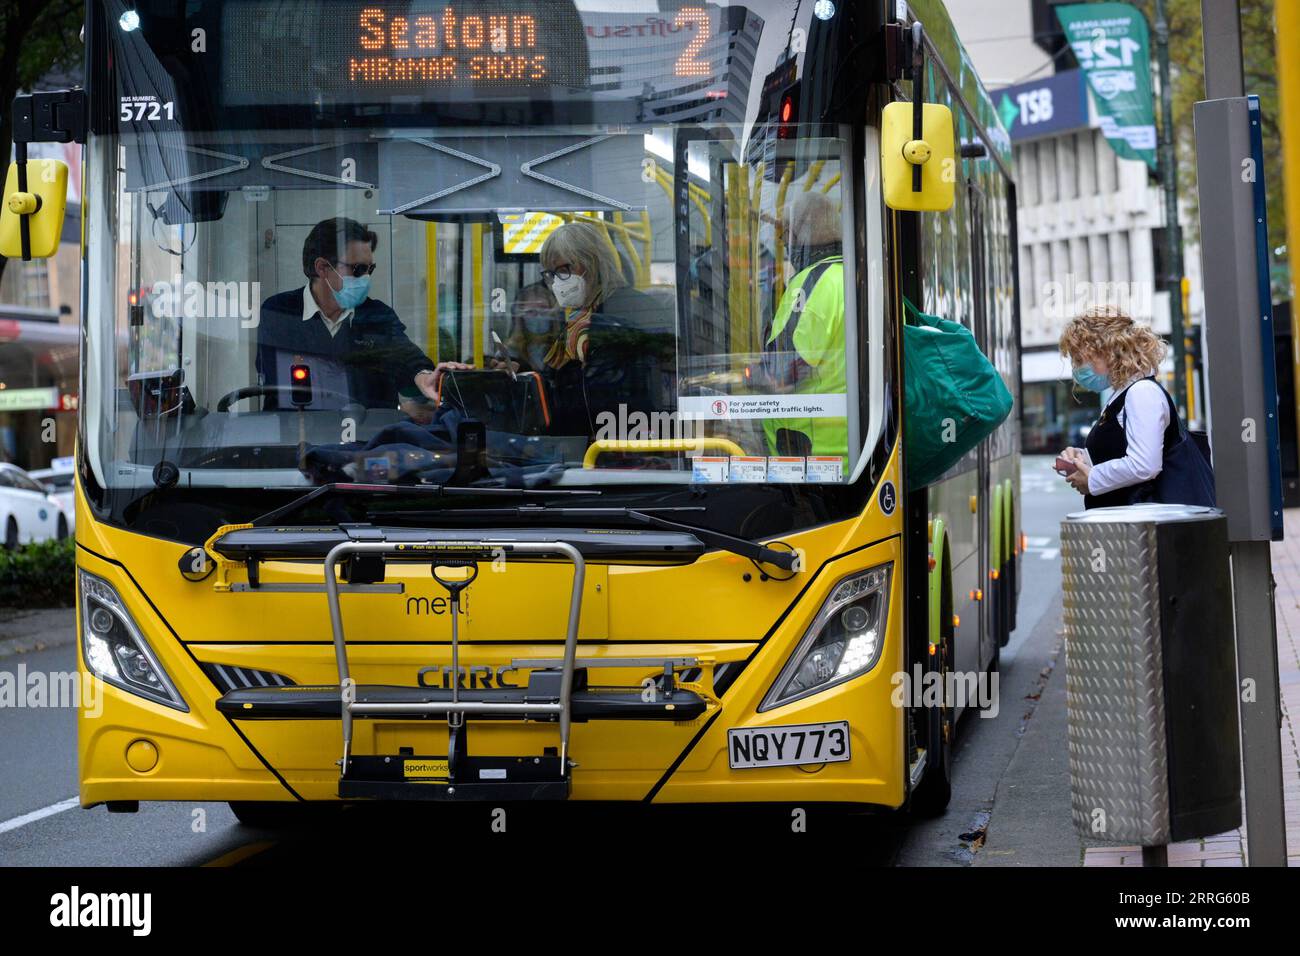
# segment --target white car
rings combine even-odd
[[[8,463],[0,463],[0,546],[11,549],[23,544],[57,538],[66,538],[72,529],[71,519],[60,502],[39,482],[22,469]]]
[[[59,502],[66,517],[69,531],[75,530],[75,475],[70,459],[56,459],[50,468],[30,470],[27,475],[46,488],[53,497]]]

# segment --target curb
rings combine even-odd
[[[75,637],[75,608],[55,608],[8,612],[0,617],[0,658],[73,644]]]

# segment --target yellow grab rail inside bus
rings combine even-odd
[[[688,196],[701,215],[705,233],[704,240],[704,245],[709,248],[712,244],[712,225],[711,218],[707,204],[712,198],[707,191],[693,183],[688,183]],[[673,179],[661,169],[656,168],[656,176],[657,180],[669,198],[670,204],[673,200]]]
[[[786,241],[783,211],[786,207],[786,194],[792,179],[793,166],[790,164],[785,167],[777,190],[776,201],[776,208],[778,212],[775,224],[775,257],[777,265],[775,280],[775,298],[778,303],[785,292],[785,284],[783,263],[785,258]]]
[[[615,212],[613,219],[614,231],[627,254],[632,265],[636,279],[635,284],[637,288],[644,288],[649,284],[648,275],[648,263],[644,269],[641,258],[634,244],[634,226],[624,222],[623,212]]]
[[[824,166],[825,160],[816,160],[811,164],[806,176],[805,181],[802,188],[804,192],[809,192],[812,188],[819,180]]]
[[[480,223],[472,223],[470,232],[471,252],[471,303],[473,364],[481,369],[484,365],[484,320],[486,315],[483,293],[484,258],[483,254],[484,236],[484,226]]]
[[[745,456],[744,450],[732,440],[719,437],[651,439],[628,440],[608,439],[598,439],[589,446],[584,456],[583,465],[584,469],[594,469],[596,461],[602,453],[637,451],[674,452],[714,450],[723,451],[730,455]]]
[[[440,353],[438,303],[438,267],[437,244],[437,222],[425,222],[426,284],[426,352],[435,364],[441,359]]]

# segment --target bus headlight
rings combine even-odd
[[[812,624],[778,677],[758,711],[766,711],[824,690],[869,670],[879,660],[887,620],[888,598],[892,566],[885,564],[844,578],[835,585]]]
[[[107,581],[79,569],[83,653],[88,669],[97,677],[112,685],[187,713],[188,708],[125,608],[114,588]]]

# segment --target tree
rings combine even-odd
[[[1260,96],[1265,159],[1263,174],[1268,193],[1268,220],[1270,264],[1275,267],[1274,298],[1287,296],[1286,282],[1276,278],[1287,274],[1286,263],[1278,261],[1275,251],[1286,245],[1282,157],[1280,148],[1279,103],[1276,73],[1276,42],[1273,16],[1274,0],[1240,0],[1243,67],[1246,93]],[[1197,183],[1193,121],[1193,106],[1205,97],[1201,0],[1166,0],[1166,15],[1169,23],[1173,122],[1179,169],[1179,196],[1194,212],[1197,208]],[[1154,0],[1133,0],[1154,25]],[[1194,216],[1186,238],[1196,240],[1199,226]]]
[[[85,9],[82,0],[0,0],[0,153],[7,169],[12,147],[12,100],[21,92],[32,89],[49,71],[74,68],[82,60],[83,50],[79,37]],[[0,255],[0,277],[8,261]]]

